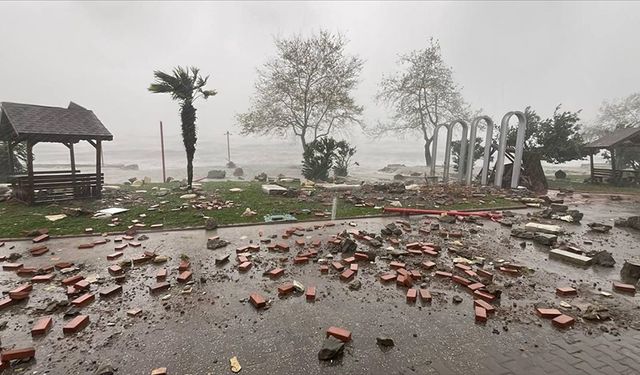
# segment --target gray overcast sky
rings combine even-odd
[[[585,120],[593,119],[602,100],[625,96],[640,89],[640,2],[443,2],[236,2],[213,3],[125,2],[21,3],[1,2],[0,7],[0,100],[64,106],[71,100],[94,110],[121,143],[155,131],[158,119],[170,124],[169,135],[179,135],[177,107],[167,95],[152,95],[146,91],[154,69],[169,70],[176,65],[194,65],[210,76],[211,86],[219,91],[219,95],[198,105],[200,138],[217,137],[226,129],[233,129],[235,113],[246,110],[252,93],[255,69],[274,53],[273,37],[316,31],[320,28],[343,32],[351,41],[349,49],[366,60],[356,98],[365,106],[365,119],[369,124],[387,113],[372,100],[382,74],[394,70],[397,54],[424,47],[430,35],[440,40],[445,60],[453,68],[456,81],[464,87],[465,99],[497,120],[507,111],[532,106],[541,114],[548,116],[559,102],[568,110],[582,109]]]

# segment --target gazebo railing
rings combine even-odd
[[[70,200],[74,199],[100,197],[101,195],[101,188],[104,182],[104,176],[101,172],[99,176],[94,173],[73,173],[70,171],[41,171],[33,173],[32,181],[28,175],[13,175],[11,180],[17,198],[30,203],[39,203]]]

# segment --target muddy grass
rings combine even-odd
[[[86,228],[92,228],[94,233],[123,232],[136,219],[148,227],[154,224],[162,224],[164,229],[171,229],[203,226],[207,217],[213,218],[221,225],[257,223],[264,222],[264,215],[292,214],[300,221],[311,220],[330,216],[332,195],[323,192],[309,197],[302,194],[291,197],[269,196],[261,192],[261,182],[222,181],[202,183],[202,199],[192,200],[180,198],[186,191],[180,189],[179,183],[149,184],[142,187],[119,186],[120,190],[107,190],[101,200],[80,200],[50,204],[29,206],[15,202],[0,202],[0,238],[12,238],[29,236],[30,232],[47,227],[51,236],[83,234]],[[418,206],[422,208],[467,209],[487,209],[510,206],[514,203],[502,197],[489,195],[481,198],[459,200],[448,202],[444,208],[425,198],[418,200],[398,194],[364,194],[368,204],[359,204],[348,194],[340,193],[336,218],[347,218],[380,215],[383,210],[373,207],[388,204],[387,198],[399,199],[407,207]],[[69,216],[56,222],[49,221],[44,216],[64,213],[64,208],[81,208],[91,212],[109,207],[121,207],[130,210],[117,215],[121,224],[113,227],[110,219],[91,219],[90,215],[74,217]],[[213,209],[197,207],[213,201],[221,203],[224,207],[220,209]],[[247,217],[241,214],[248,208],[255,211],[256,215]],[[161,187],[169,190],[165,196],[159,193]],[[230,188],[241,188],[242,192],[231,192]],[[158,207],[153,210],[149,209],[154,206]]]

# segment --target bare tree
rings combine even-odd
[[[354,123],[360,124],[363,107],[357,105],[351,95],[356,86],[363,63],[359,57],[346,55],[345,48],[348,42],[343,36],[321,31],[307,38],[298,35],[290,39],[276,39],[275,44],[278,54],[258,70],[258,77],[255,87],[256,91],[249,112],[236,115],[243,134],[276,134],[280,135],[293,134],[300,139],[305,150],[308,143],[328,135],[334,131]]]
[[[453,80],[451,68],[446,65],[442,57],[439,42],[431,38],[428,47],[400,56],[398,64],[401,66],[401,70],[383,78],[379,85],[379,91],[376,98],[379,103],[385,104],[393,109],[394,113],[388,121],[379,121],[376,127],[371,130],[372,134],[378,136],[388,133],[419,133],[424,141],[424,154],[427,167],[431,165],[433,152],[430,148],[433,137],[433,131],[436,125],[461,118],[469,119],[469,107],[463,100],[460,89]]]

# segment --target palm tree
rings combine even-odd
[[[17,173],[23,173],[25,170],[27,156],[26,155],[26,146],[24,142],[16,144],[13,149],[12,160],[13,158],[13,170],[10,170],[9,153],[9,149],[8,142],[0,142],[0,182],[7,182],[10,175]]]
[[[207,83],[209,76],[203,77],[199,74],[199,69],[195,67],[188,67],[184,68],[179,66],[174,68],[172,74],[168,74],[161,71],[154,71],[155,81],[149,86],[148,90],[153,93],[170,93],[173,100],[179,101],[180,105],[181,124],[183,141],[187,157],[187,167],[188,187],[191,188],[193,177],[193,161],[197,139],[197,135],[195,123],[196,119],[196,110],[192,102],[201,97],[205,99],[218,93],[214,90],[205,90],[204,87]]]

